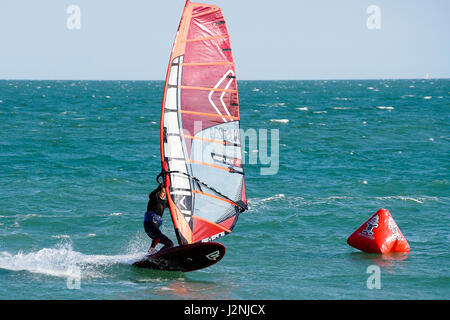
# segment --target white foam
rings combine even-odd
[[[260,199],[259,198],[253,199],[248,199],[248,205],[250,210],[254,207],[260,208],[266,206],[268,202],[278,201],[285,198],[285,195],[283,194],[277,194],[266,198]]]
[[[64,235],[54,235],[50,236],[53,238],[60,239],[70,239],[70,236],[68,235],[62,234]]]
[[[394,110],[394,107],[390,106],[378,106],[375,108],[382,110]]]
[[[283,194],[276,194],[276,195],[261,199],[260,201],[262,202],[266,202],[270,201],[277,200],[285,198],[285,195]]]
[[[432,96],[425,96],[424,98],[425,100],[429,100],[432,99]]]
[[[73,251],[71,244],[61,244],[54,248],[45,248],[36,252],[12,254],[8,252],[0,252],[0,268],[15,271],[25,271],[59,277],[70,277],[74,275],[74,272],[81,272],[81,278],[91,278],[106,277],[102,270],[106,267],[114,264],[125,263],[130,264],[138,259],[142,257],[142,253],[134,253],[123,255],[115,255],[111,256],[105,255],[86,255],[79,252]]]
[[[296,110],[304,111],[308,111],[309,110],[308,107],[298,107],[300,108],[296,108]]]
[[[389,200],[393,199],[393,200],[412,201],[423,205],[424,201],[439,201],[439,198],[430,196],[413,197],[409,196],[386,196],[384,197],[378,197],[375,199],[384,200]]]
[[[288,123],[291,121],[288,119],[271,119],[270,122],[281,123]]]
[[[342,200],[353,199],[352,197],[342,196],[331,196],[324,199],[327,200]]]

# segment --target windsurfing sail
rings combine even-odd
[[[165,83],[161,117],[161,152],[162,172],[167,192],[170,210],[178,242],[184,244],[209,241],[232,232],[240,213],[247,209],[244,175],[242,164],[238,92],[235,65],[227,25],[221,9],[213,5],[192,2],[188,0],[185,6],[171,55]]]

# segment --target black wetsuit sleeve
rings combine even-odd
[[[147,211],[154,211],[154,209],[155,205],[154,205],[156,201],[157,189],[154,189],[149,195],[149,200],[147,206]]]

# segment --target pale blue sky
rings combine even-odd
[[[428,73],[431,77],[450,78],[450,1],[446,0],[247,0],[209,0],[208,2],[222,7],[229,26],[239,79],[257,80],[302,79],[368,79],[391,78],[423,78]],[[171,48],[185,0],[0,0],[0,79],[90,79],[159,80],[164,79]],[[65,24],[69,16],[65,11],[73,3],[81,8],[81,30],[69,30]],[[365,10],[371,5],[377,5],[381,10],[381,30],[369,30],[365,24],[369,16]]]

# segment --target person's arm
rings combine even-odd
[[[157,201],[155,197],[157,196],[157,190],[152,191],[149,195],[149,200],[147,204],[147,211],[151,211],[152,204],[156,202],[154,201]]]
[[[149,195],[149,199],[154,199],[157,194],[157,191],[159,190],[156,189],[152,191]]]

